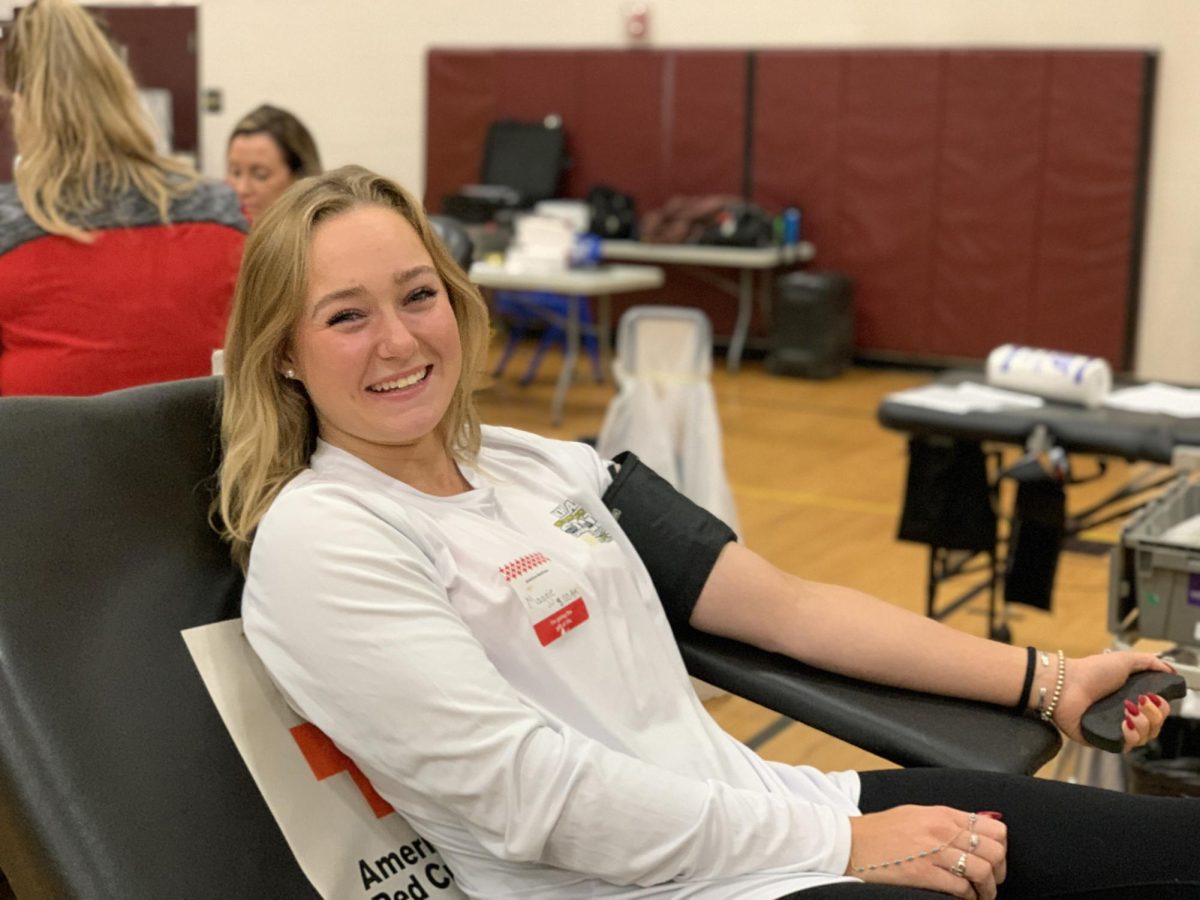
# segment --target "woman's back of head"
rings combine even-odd
[[[156,206],[163,221],[167,220],[170,201],[188,190],[197,181],[194,169],[182,162],[159,156],[149,121],[140,103],[134,79],[97,21],[71,0],[38,0],[19,13],[6,41],[4,84],[13,95],[13,130],[20,159],[13,176],[21,202],[29,216],[45,231],[87,241],[87,216],[101,208],[110,197],[134,188]]]

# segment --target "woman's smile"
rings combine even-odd
[[[378,394],[395,394],[401,392],[410,393],[407,389],[423,385],[432,370],[432,366],[424,366],[412,373],[381,381],[367,387],[367,391]]]

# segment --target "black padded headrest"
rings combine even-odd
[[[2,398],[0,406],[0,864],[20,897],[130,898],[153,897],[316,896],[292,856],[209,698],[178,632],[238,615],[241,578],[207,519],[217,455],[217,379],[195,379],[127,390],[91,398]]]

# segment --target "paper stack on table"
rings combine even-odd
[[[1104,399],[1103,405],[1110,408],[1129,411],[1156,414],[1163,414],[1178,417],[1200,417],[1200,389],[1187,388],[1156,382],[1151,382],[1146,384],[1122,389],[1113,392]]]
[[[962,382],[953,386],[934,384],[891,394],[886,398],[890,401],[956,414],[965,414],[978,411],[995,411],[1003,409],[1029,409],[1043,407],[1045,400],[1034,395],[996,388],[973,382]]]
[[[505,261],[505,269],[515,272],[552,272],[565,270],[568,266],[575,237],[574,230],[565,219],[555,216],[528,214],[517,217],[513,240],[508,249]]]

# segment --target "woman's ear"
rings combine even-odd
[[[280,355],[277,366],[277,369],[282,377],[289,380],[297,380],[297,374],[296,367],[290,350],[286,350]]]

